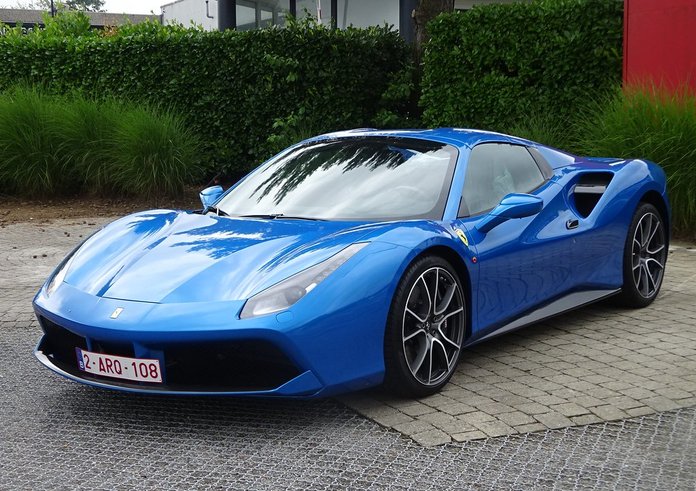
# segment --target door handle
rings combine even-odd
[[[577,228],[579,225],[579,220],[577,219],[571,219],[566,221],[566,227],[569,231],[570,230]]]

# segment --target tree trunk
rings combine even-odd
[[[419,68],[422,59],[423,49],[425,44],[429,38],[426,28],[428,22],[433,19],[439,14],[443,12],[452,12],[454,9],[454,0],[419,0],[418,5],[412,13],[414,24],[414,46],[415,60]]]

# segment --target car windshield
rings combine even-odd
[[[254,216],[311,218],[329,220],[357,220],[441,219],[444,209],[458,152],[453,146],[425,140],[396,138],[355,138],[318,142],[281,154],[251,174],[240,183],[217,204],[218,209],[232,216]]]

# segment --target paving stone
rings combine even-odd
[[[429,413],[421,415],[417,419],[430,423],[437,427],[444,424],[451,423],[458,420],[453,416],[439,411],[437,412]]]
[[[600,422],[603,420],[594,414],[583,414],[585,415],[574,416],[570,418],[572,422],[577,425],[586,425]]]
[[[432,412],[436,411],[435,409],[427,405],[417,402],[400,408],[398,410],[410,416],[415,417]]]
[[[590,413],[589,410],[577,404],[570,402],[572,403],[567,403],[555,405],[551,405],[551,409],[567,417],[577,416]]]
[[[380,425],[388,427],[392,427],[396,425],[410,422],[414,420],[412,417],[400,412],[386,411],[381,413],[368,416],[369,417]],[[369,412],[366,414],[370,414]]]
[[[641,400],[641,402],[657,411],[667,411],[678,408],[679,406],[676,402],[668,398],[660,396],[650,398]]]
[[[489,404],[484,404],[476,406],[479,411],[484,412],[488,414],[495,415],[502,413],[514,411],[514,409],[506,404],[496,403],[487,403]]]
[[[650,414],[651,414],[655,411],[653,409],[647,406],[641,406],[643,407],[639,407],[628,409],[626,411],[629,416],[633,417],[642,416]]]
[[[592,413],[596,415],[603,420],[608,421],[623,419],[628,417],[627,413],[613,406],[606,405],[604,406],[600,406],[589,408]]]
[[[545,405],[536,403],[528,403],[522,404],[517,406],[516,408],[521,411],[529,415],[545,413],[550,412],[549,407]]]
[[[418,443],[426,447],[428,447],[445,444],[451,441],[451,436],[444,432],[438,429],[433,429],[435,430],[431,430],[411,435],[411,438]]]
[[[573,426],[573,422],[568,418],[560,413],[554,412],[549,413],[534,415],[535,419],[548,428],[553,429],[561,428],[571,426]]]
[[[408,436],[418,433],[423,433],[437,429],[433,425],[425,421],[419,420],[412,420],[412,421],[405,423],[394,425],[393,429],[402,433]]]
[[[625,396],[619,396],[615,397],[611,397],[604,400],[604,402],[608,404],[623,410],[644,406],[643,403],[629,397]]]
[[[567,400],[562,398],[555,395],[545,395],[532,398],[533,401],[543,405],[549,406],[551,405],[560,404],[568,402]]]
[[[520,433],[528,433],[540,431],[546,431],[547,427],[540,423],[534,423],[530,424],[527,424],[514,427]]]
[[[587,408],[587,407],[598,406],[603,404],[603,400],[587,395],[579,395],[568,399],[572,402],[580,406]]]
[[[492,437],[496,437],[514,434],[518,432],[513,428],[501,421],[496,420],[494,421],[478,422],[473,424],[481,431],[484,432],[487,436]]]
[[[682,399],[687,398],[692,396],[692,393],[684,390],[673,387],[667,387],[663,388],[659,388],[654,390],[659,395],[672,400]]]
[[[459,419],[468,423],[473,424],[484,422],[493,421],[497,419],[494,416],[480,411],[476,411],[474,412],[466,413],[457,417]]]
[[[498,414],[497,418],[510,426],[517,427],[521,425],[530,424],[535,422],[534,418],[528,415],[523,412],[517,411],[512,412]]]
[[[458,434],[467,432],[476,431],[477,428],[473,425],[464,421],[457,419],[450,422],[444,422],[434,423],[435,426],[450,435]]]
[[[446,413],[454,416],[466,413],[475,411],[475,408],[466,404],[460,403],[455,403],[443,406],[439,409]]]
[[[452,435],[452,439],[457,442],[463,442],[484,439],[489,437],[481,431],[475,430],[477,431],[472,431],[463,433],[459,433]]]

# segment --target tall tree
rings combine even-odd
[[[417,7],[412,13],[414,24],[414,33],[415,37],[414,42],[415,58],[419,67],[422,57],[423,49],[425,44],[429,38],[426,27],[428,22],[435,18],[439,14],[445,12],[452,12],[454,9],[454,0],[419,0]]]

